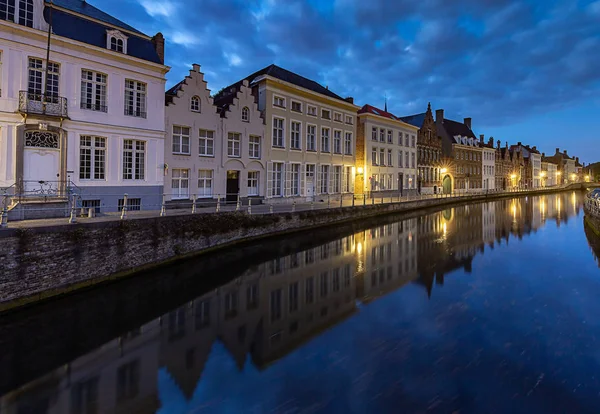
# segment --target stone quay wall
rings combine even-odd
[[[453,205],[486,201],[525,195],[524,193],[465,196],[454,198],[429,199],[398,203],[360,206],[290,213],[255,215],[240,213],[201,214],[146,218],[42,227],[0,229],[0,312],[15,308],[92,285],[126,276],[153,267],[242,242],[251,242],[265,237],[321,227],[388,214],[395,214],[430,209],[438,209]],[[528,195],[557,192],[565,189],[528,191]]]

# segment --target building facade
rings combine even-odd
[[[366,104],[358,112],[357,137],[357,148],[355,192],[359,194],[365,194],[372,195],[384,192],[398,192],[402,194],[416,191],[417,186],[416,159],[417,145],[416,141],[418,128],[404,122],[399,118],[388,112]]]
[[[525,188],[539,188],[541,185],[541,164],[542,156],[535,146],[531,147],[518,142],[517,145],[511,146],[511,151],[515,151],[520,153],[524,163],[523,175],[521,178],[521,185]]]
[[[485,191],[496,190],[496,150],[494,147],[493,139],[491,136],[487,143],[484,142],[484,136],[480,134],[480,143],[482,150],[482,189]]]
[[[495,173],[496,189],[501,190],[507,190],[510,186],[511,179],[510,178],[512,171],[512,162],[510,157],[510,153],[508,143],[506,143],[505,147],[501,147],[501,143],[498,139],[497,144],[495,151]]]
[[[540,182],[542,187],[551,187],[557,185],[558,181],[558,170],[557,165],[552,162],[546,160],[543,154],[541,164]]]
[[[247,81],[237,84],[221,97],[220,101],[213,101],[199,65],[193,65],[189,75],[166,93],[165,123],[166,127],[165,150],[165,194],[168,201],[197,199],[200,203],[217,199],[230,202],[237,202],[238,195],[242,201],[248,198],[264,198],[266,175],[264,148],[264,122],[254,97]]]
[[[400,118],[405,122],[415,126],[419,128],[417,141],[418,151],[417,155],[418,183],[419,192],[423,194],[431,194],[440,193],[442,183],[441,179],[442,159],[442,139],[437,133],[435,122],[430,104],[428,104],[427,112]]]
[[[567,184],[570,182],[575,182],[577,179],[577,174],[576,163],[575,159],[568,155],[567,150],[563,150],[561,153],[559,148],[556,148],[554,155],[546,157],[544,157],[545,161],[553,163],[557,165],[557,184]]]
[[[342,98],[316,82],[274,65],[271,65],[245,78],[258,102],[258,108],[265,120],[265,129],[264,152],[267,167],[265,197],[270,203],[277,202],[324,200],[331,198],[337,198],[346,193],[354,193],[355,140],[356,136],[356,112],[360,108],[353,104],[353,98]],[[217,94],[215,101],[223,99],[228,90],[242,82],[240,81]]]
[[[129,194],[128,203],[133,210],[160,205],[163,181],[164,107],[155,103],[161,102],[168,68],[164,64],[164,39],[160,33],[152,38],[85,2],[57,2],[53,5],[40,0],[17,1],[15,10],[0,14],[0,28],[2,40],[0,47],[1,75],[0,120],[0,187],[10,187],[9,193],[22,195],[19,201],[15,196],[10,207],[14,214],[27,203],[41,195],[60,204],[74,194],[81,196],[84,206],[100,211],[116,211],[123,203],[125,193]],[[71,28],[84,26],[87,30],[75,32]],[[54,24],[49,32],[48,20]]]

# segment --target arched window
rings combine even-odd
[[[241,117],[242,117],[242,121],[249,122],[249,109],[248,107],[244,107],[242,110]]]
[[[123,53],[124,49],[124,44],[123,39],[112,37],[111,40],[111,50]]]
[[[126,54],[127,52],[127,38],[124,34],[117,30],[107,30],[107,48],[110,50]]]
[[[198,112],[200,112],[201,108],[200,103],[200,99],[198,96],[194,96],[191,100],[191,104],[190,107],[191,111]]]

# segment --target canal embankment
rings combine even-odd
[[[268,237],[370,219],[382,215],[400,215],[423,211],[428,212],[458,205],[531,195],[539,195],[580,189],[584,186],[573,186],[568,188],[534,190],[517,193],[493,193],[468,196],[427,199],[306,211],[256,215],[233,212],[195,214],[70,224],[11,228],[0,230],[0,311],[14,309],[59,295],[133,275],[145,270],[241,243],[252,243]]]

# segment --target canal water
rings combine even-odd
[[[0,318],[0,413],[527,413],[600,413],[600,273],[592,232],[585,233],[581,194],[575,192],[463,206],[402,220],[392,217],[263,243],[194,260]]]

